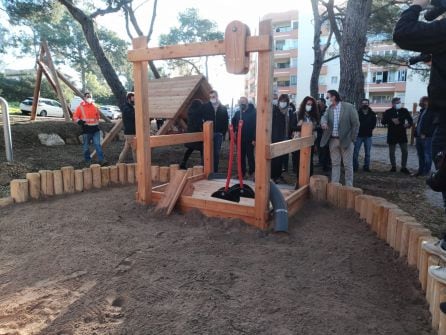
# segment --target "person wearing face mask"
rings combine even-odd
[[[429,100],[427,96],[420,97],[419,105],[420,109],[415,129],[416,147],[419,163],[418,171],[415,174],[411,175],[416,177],[420,176],[427,176],[431,172],[432,162],[432,136],[434,131],[433,118],[433,114],[428,110],[428,106]]]
[[[376,120],[377,122],[376,114],[369,106],[369,100],[364,98],[361,102],[361,106],[358,111],[358,115],[360,124],[358,135],[354,145],[353,164],[354,172],[358,171],[359,165],[358,159],[360,150],[363,143],[364,145],[364,150],[365,156],[364,160],[363,171],[370,172],[370,154],[372,143],[372,136],[373,130],[376,126]]]
[[[408,151],[407,146],[408,141],[406,129],[412,127],[413,121],[409,112],[406,108],[402,107],[401,100],[398,96],[392,99],[392,107],[384,112],[381,123],[387,126],[388,130],[387,135],[387,142],[389,146],[389,155],[391,166],[390,172],[396,172],[396,162],[395,153],[397,144],[399,145],[401,152],[401,173],[410,174],[410,172],[407,168]]]
[[[222,143],[225,137],[226,133],[228,129],[229,119],[227,108],[219,102],[217,91],[213,90],[209,93],[209,102],[202,105],[202,112],[204,121],[212,121],[213,123],[214,136],[213,140],[214,144],[214,172],[218,172],[219,163],[219,159]]]
[[[326,98],[330,104],[326,112],[322,117],[321,122],[321,126],[324,131],[321,141],[321,146],[329,145],[330,154],[332,165],[331,182],[340,182],[341,162],[342,158],[345,170],[345,186],[353,186],[353,150],[359,128],[359,121],[358,114],[355,109],[350,103],[342,102],[339,93],[334,90],[328,90]]]
[[[272,104],[273,106],[277,106],[278,104],[278,94],[276,93],[273,94]]]
[[[272,116],[271,143],[275,143],[283,141],[288,139],[289,119],[289,98],[287,94],[281,94],[278,100],[278,104],[274,106],[273,105]],[[271,162],[271,178],[275,183],[284,182],[282,175],[283,169],[282,170],[284,159],[285,161],[285,155],[273,158]]]
[[[124,128],[124,132],[125,142],[124,147],[122,151],[119,156],[118,163],[124,162],[124,161],[130,148],[132,152],[133,163],[134,161],[136,164],[136,138],[135,119],[134,96],[134,92],[127,92],[127,100],[125,105],[122,111],[122,117]]]
[[[313,135],[315,139],[317,136],[317,125],[320,121],[320,117],[318,105],[316,101],[313,97],[307,96],[302,101],[300,105],[298,113],[293,113],[293,117],[290,119],[291,129],[293,134],[293,138],[297,138],[301,137],[301,127],[304,122],[311,122],[313,125]],[[293,168],[297,174],[299,173],[300,155],[300,150],[292,154],[296,157]],[[313,156],[315,148],[314,144],[311,148],[310,169],[310,175],[313,175]]]
[[[91,158],[89,149],[89,145],[92,141],[94,144],[99,162],[102,166],[107,164],[105,160],[100,142],[100,135],[99,122],[100,114],[98,109],[93,102],[91,94],[88,92],[84,92],[84,99],[77,108],[73,116],[73,121],[82,127],[83,139],[83,152],[85,164],[88,166],[91,164]]]
[[[239,110],[236,111],[231,121],[235,132],[238,133],[238,124],[241,116],[243,121],[243,125],[241,139],[241,164],[243,177],[244,177],[248,171],[249,177],[253,177],[255,172],[255,158],[254,154],[256,135],[256,111],[254,105],[250,103],[248,103],[248,99],[245,97],[240,97],[239,102]]]

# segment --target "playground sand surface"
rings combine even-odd
[[[94,191],[0,208],[0,334],[269,334],[402,334],[434,334],[430,327],[428,308],[419,287],[415,271],[409,268],[352,212],[332,208],[325,204],[310,202],[290,221],[290,235],[278,235],[258,231],[238,221],[205,218],[195,211],[185,215],[176,212],[167,217],[155,214],[152,207],[137,205],[134,200],[135,186]]]

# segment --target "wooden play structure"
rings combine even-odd
[[[170,194],[169,183],[152,188],[151,167],[151,148],[198,141],[204,141],[204,173],[200,175],[188,176],[184,186],[184,191],[178,196],[177,207],[184,211],[194,208],[209,216],[233,218],[238,218],[261,229],[265,229],[270,218],[270,167],[271,159],[300,149],[300,171],[295,187],[280,187],[289,215],[295,213],[302,205],[309,193],[309,179],[310,148],[314,141],[311,124],[303,124],[302,138],[271,144],[272,112],[271,98],[272,94],[272,49],[271,20],[259,22],[259,36],[251,36],[246,25],[238,21],[231,22],[226,29],[225,40],[154,48],[147,48],[145,36],[133,39],[133,50],[129,51],[128,58],[133,63],[134,74],[136,122],[137,152],[137,174],[138,184],[136,196],[137,201],[143,204],[158,202]],[[256,160],[255,183],[251,182],[250,186],[255,190],[255,199],[243,198],[239,204],[211,197],[212,193],[223,186],[223,180],[208,180],[213,164],[213,127],[211,122],[205,122],[202,133],[179,134],[150,136],[150,121],[154,113],[150,99],[153,96],[148,78],[148,60],[162,60],[204,56],[225,55],[227,72],[235,74],[247,73],[249,62],[249,54],[253,52],[258,52],[258,73],[256,146],[255,150]]]

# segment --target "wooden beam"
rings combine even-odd
[[[101,145],[102,149],[104,149],[117,135],[122,128],[123,126],[123,122],[121,118],[120,120],[118,120],[110,131],[105,137]],[[94,150],[91,154],[90,156],[92,160],[96,155],[96,150]]]
[[[82,98],[83,97],[83,93],[78,90],[61,72],[57,70],[56,71],[57,75],[72,91],[78,96]]]
[[[57,90],[56,85],[52,76],[50,72],[51,72],[47,65],[45,63],[38,60],[37,62],[38,64],[42,69],[45,76],[52,87],[57,94]]]
[[[203,151],[204,169],[204,173],[207,177],[210,173],[214,172],[214,158],[213,135],[214,137],[213,128],[213,121],[206,121],[203,125]]]
[[[43,70],[41,66],[38,66],[36,78],[36,82],[33,97],[31,115],[30,119],[35,121],[36,117],[36,113],[38,104],[38,101],[40,97],[40,92],[42,77]]]
[[[257,107],[256,138],[255,157],[256,161],[255,178],[255,217],[256,225],[262,229],[266,229],[268,217],[267,217],[269,201],[271,162],[266,156],[265,148],[271,144],[272,112],[271,113],[272,106],[271,102],[272,92],[272,88],[273,68],[272,64],[273,58],[269,48],[258,53],[258,80],[257,93],[258,103]],[[271,45],[271,20],[260,21],[259,28],[259,34],[267,35],[269,40],[268,45]]]
[[[137,189],[137,202],[144,204],[150,204],[152,200],[151,195],[152,189],[151,170],[150,128],[149,94],[148,87],[148,61],[133,62],[135,102],[135,121],[136,125],[137,155],[137,178],[138,182]],[[139,48],[143,48],[147,45],[147,41],[145,37],[139,37],[132,40],[133,49]]]
[[[187,133],[181,134],[165,135],[161,135],[151,136],[150,141],[150,147],[152,148],[166,146],[181,144],[195,142],[203,141],[203,132],[199,132],[195,133]]]
[[[153,48],[144,47],[132,50],[128,52],[128,57],[129,61],[134,62],[157,60],[173,59],[195,57],[221,55],[225,54],[225,42],[222,40],[216,40],[214,41],[176,45]],[[247,37],[246,43],[246,52],[261,52],[270,51],[272,48],[272,42],[269,31],[263,35],[250,37]]]
[[[298,181],[298,189],[306,185],[309,185],[310,179],[310,167],[311,153],[312,147],[307,147],[300,150],[299,172]],[[301,136],[304,137],[312,136],[313,130],[313,124],[309,122],[303,122],[301,129]]]
[[[307,137],[288,140],[271,144],[266,146],[266,158],[271,160],[272,159],[301,149],[312,146],[314,143],[314,136],[307,136]]]
[[[305,187],[300,188],[289,195],[285,198],[286,203],[287,201],[288,206],[292,205],[295,201],[299,200],[302,196],[304,196],[308,195],[309,191],[309,185],[303,186]]]

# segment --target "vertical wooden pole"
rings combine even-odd
[[[263,51],[258,53],[258,78],[257,95],[258,103],[257,107],[255,161],[256,159],[255,180],[255,218],[256,226],[261,229],[265,229],[267,225],[267,211],[269,202],[271,161],[266,158],[266,149],[271,143],[272,113],[272,107],[271,103],[273,70],[272,63],[272,51]],[[271,20],[260,21],[259,28],[259,35],[269,35],[271,40],[271,28],[272,30]]]
[[[307,147],[300,150],[299,170],[298,183],[298,188],[302,187],[309,184],[310,180],[310,173],[311,147]],[[308,122],[303,122],[301,130],[301,137],[311,136],[313,131],[313,127],[312,123]]]
[[[203,128],[203,137],[204,135],[203,148],[204,172],[206,176],[206,177],[211,173],[214,171],[213,152],[213,123],[212,121],[208,121],[204,123]]]
[[[144,204],[150,204],[152,200],[151,160],[150,137],[150,125],[148,77],[148,61],[133,62],[134,75],[135,109],[137,152],[137,178],[138,182],[137,189],[137,202]],[[132,40],[133,49],[146,48],[147,44],[147,38],[143,36]]]
[[[35,120],[36,118],[36,114],[38,103],[38,101],[40,97],[40,92],[42,77],[43,70],[41,66],[38,66],[36,79],[36,83],[33,96],[33,100],[31,114],[31,120]]]

